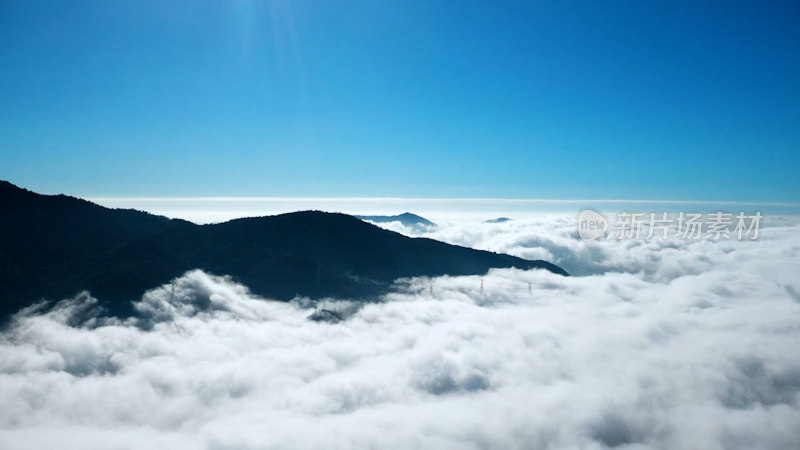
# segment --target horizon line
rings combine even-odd
[[[532,198],[435,198],[409,197],[289,197],[233,196],[204,196],[199,197],[81,197],[86,200],[94,202],[115,201],[192,202],[215,201],[223,202],[228,201],[250,202],[263,201],[289,202],[296,201],[391,201],[442,202],[510,202],[533,203],[638,203],[671,204],[727,205],[769,206],[786,207],[800,207],[800,202],[723,201],[703,200],[659,200],[637,199],[554,199]]]

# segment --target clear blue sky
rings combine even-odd
[[[796,2],[689,2],[289,1],[49,1],[5,0],[0,3],[0,177],[36,191],[93,196],[343,196],[563,198],[624,198],[800,202],[800,5]]]

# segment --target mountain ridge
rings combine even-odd
[[[0,180],[0,297],[0,317],[5,317],[43,298],[54,301],[88,290],[115,316],[133,315],[132,303],[148,289],[164,284],[189,270],[200,269],[220,275],[228,275],[245,284],[257,295],[287,301],[298,295],[314,298],[333,297],[365,299],[375,298],[388,290],[395,279],[414,276],[465,275],[480,274],[497,267],[540,268],[567,275],[563,269],[544,261],[534,261],[452,245],[430,239],[407,237],[344,214],[306,211],[278,215],[237,219],[222,223],[203,225],[129,209],[111,209],[77,198],[64,195],[41,195]]]

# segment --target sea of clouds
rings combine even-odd
[[[155,448],[260,449],[308,448],[453,449],[528,448],[780,449],[800,448],[800,229],[795,219],[770,218],[762,227],[758,241],[658,239],[579,241],[573,215],[544,216],[500,223],[457,222],[426,229],[405,229],[398,223],[381,225],[398,231],[559,264],[575,276],[565,278],[545,271],[495,270],[484,276],[398,280],[396,290],[379,302],[358,306],[347,299],[331,299],[317,305],[302,298],[287,304],[254,297],[230,279],[196,271],[146,293],[137,305],[139,316],[123,321],[102,316],[89,293],[65,300],[48,313],[32,308],[18,315],[0,336],[0,448],[150,449]],[[337,323],[310,321],[308,317],[320,308],[339,310],[347,319]]]

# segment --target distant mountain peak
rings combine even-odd
[[[425,227],[433,227],[437,226],[435,223],[418,215],[408,212],[397,215],[362,215],[354,216],[362,220],[378,223],[399,222],[405,226],[416,227],[422,226]]]

